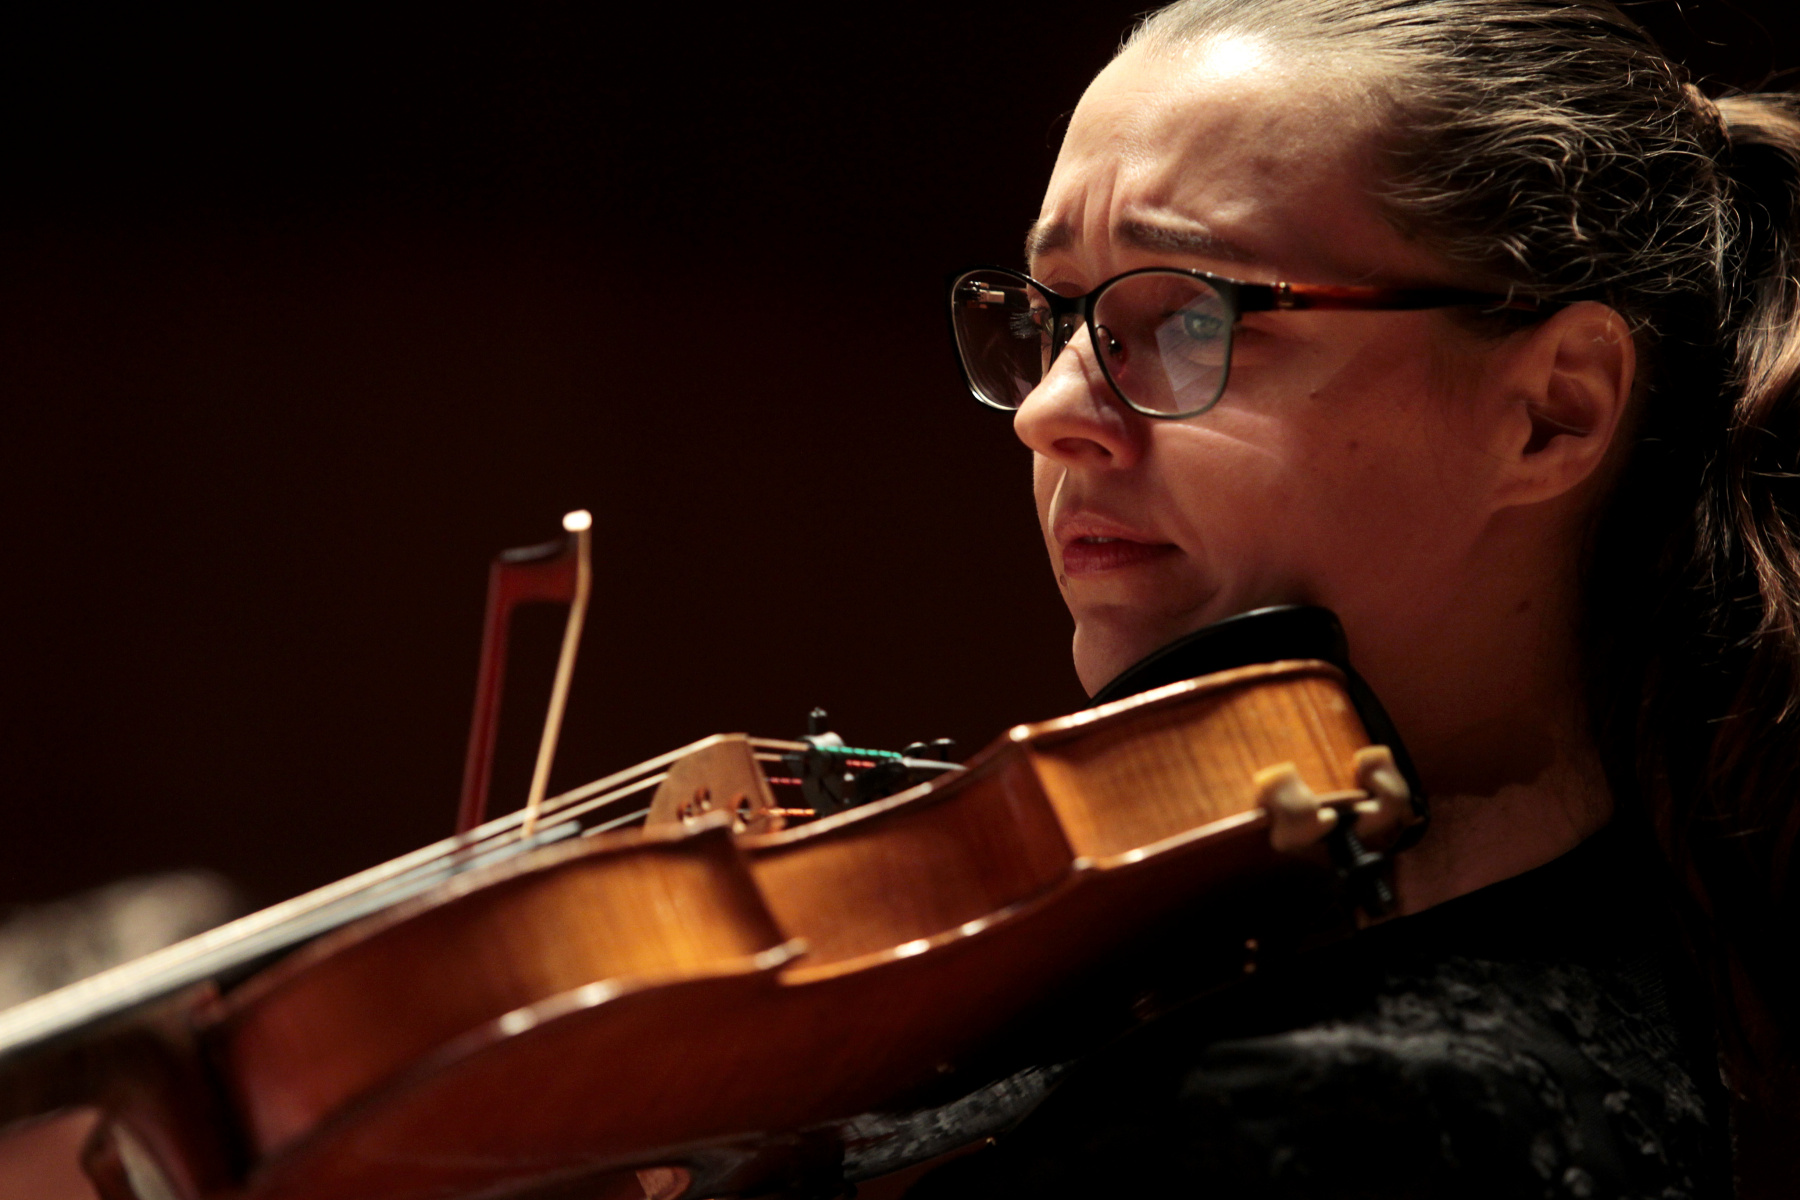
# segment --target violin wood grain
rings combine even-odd
[[[743,840],[757,883],[784,933],[808,941],[807,968],[875,953],[943,933],[1029,899],[1069,876],[1074,858],[1056,815],[1028,764],[1015,754],[995,755],[966,773],[786,833]]]
[[[832,1123],[927,1092],[1075,980],[1113,971],[1109,954],[1169,923],[1234,953],[1267,922],[1245,882],[1309,870],[1303,894],[1330,873],[1274,855],[1253,782],[1256,771],[1291,761],[1316,792],[1353,788],[1352,754],[1369,742],[1334,667],[1293,661],[1226,672],[1008,732],[956,775],[803,827],[782,830],[751,744],[739,734],[707,739],[670,764],[645,830],[565,841],[457,875],[423,895],[321,937],[206,1007],[199,1023],[205,1061],[214,1065],[243,1155],[191,1139],[192,1116],[140,1100],[110,1104],[110,1119],[167,1166],[182,1200],[446,1200],[453,1197],[632,1197],[638,1168],[682,1167],[709,1195],[748,1194],[832,1166]]]
[[[694,834],[628,835],[560,844],[520,862],[470,872],[439,892],[322,939],[227,997],[212,1022],[211,1042],[242,1111],[252,1145],[261,1155],[273,1152],[310,1129],[335,1109],[442,1045],[516,1009],[600,980],[681,976],[775,947],[783,941],[721,819]]]
[[[754,1145],[771,1131],[807,1131],[916,1093],[969,1058],[1033,1006],[1134,936],[1277,865],[1250,779],[1259,768],[1292,761],[1320,791],[1349,784],[1351,754],[1368,742],[1333,667],[1287,662],[1176,685],[1072,718],[1017,728],[976,760],[967,773],[797,830],[740,839],[767,923],[713,951],[695,947],[663,981],[630,980],[543,997],[506,1017],[473,1024],[402,1068],[338,1091],[252,1174],[246,1200],[311,1200],[360,1194],[402,1200],[536,1191],[574,1196],[588,1179],[598,1195],[638,1168],[683,1165],[703,1181],[725,1147]],[[1225,944],[1259,928],[1254,908],[1220,918]],[[787,962],[772,948],[783,938],[806,938],[812,953]],[[731,1180],[732,1190],[759,1187],[753,1155]],[[635,919],[619,894],[604,911],[617,923]],[[608,969],[598,954],[586,969]]]
[[[1129,853],[1175,835],[1258,807],[1253,777],[1262,768],[1293,761],[1305,782],[1321,793],[1355,787],[1351,756],[1369,740],[1343,689],[1341,673],[1324,663],[1276,663],[1238,669],[1175,685],[1092,712],[1015,731],[1014,738],[1029,746],[1033,764],[1077,854],[1098,859]]]
[[[854,970],[796,971],[683,982],[621,995],[590,1006],[548,1004],[516,1034],[492,1024],[333,1118],[258,1173],[248,1194],[256,1200],[309,1200],[358,1194],[403,1200],[478,1194],[497,1186],[543,1185],[662,1164],[704,1164],[719,1145],[757,1142],[764,1131],[801,1130],[882,1105],[930,1083],[987,1042],[1050,989],[1080,970],[1103,947],[1221,883],[1209,868],[1222,857],[1252,864],[1270,853],[1255,821],[1222,822],[1208,835],[1172,840],[1164,850],[1120,871],[1087,870],[966,934],[958,929],[922,952],[863,961]],[[1186,897],[1145,905],[1140,891],[1102,885],[1155,865],[1164,878],[1188,881]]]

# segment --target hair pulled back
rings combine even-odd
[[[1479,278],[1546,301],[1603,300],[1633,324],[1646,370],[1630,457],[1591,537],[1584,596],[1590,711],[1622,815],[1649,821],[1691,901],[1699,941],[1720,988],[1735,1085],[1758,1093],[1800,1033],[1800,892],[1792,878],[1800,797],[1800,104],[1786,95],[1745,95],[1709,101],[1610,0],[1183,0],[1146,18],[1126,45],[1171,50],[1226,34],[1265,36],[1325,73],[1364,86],[1379,118],[1380,200],[1395,225]]]

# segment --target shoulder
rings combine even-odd
[[[1356,1011],[1290,1029],[1212,1040],[1188,1056],[1164,1101],[1163,1136],[1188,1145],[1184,1164],[1214,1178],[1290,1186],[1299,1195],[1331,1195],[1421,1189],[1421,1194],[1572,1196],[1642,1194],[1668,1197],[1709,1195],[1724,1173],[1718,1103],[1697,1073],[1678,1026],[1630,974],[1587,965],[1503,963],[1452,956],[1423,971],[1388,972]]]
[[[1160,1018],[1077,1066],[1041,1108],[998,1144],[915,1189],[921,1199],[977,1194],[1285,1196],[1656,1196],[1668,1200],[1729,1194],[1722,1093],[1710,1068],[1710,1042],[1684,1005],[1680,968],[1653,939],[1610,938],[1592,929],[1573,941],[1553,936],[1491,939],[1463,912],[1454,937],[1438,937],[1429,922],[1314,959],[1298,969]]]

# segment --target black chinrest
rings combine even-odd
[[[1350,698],[1373,742],[1389,746],[1415,797],[1415,805],[1422,806],[1424,791],[1399,733],[1375,694],[1350,664],[1347,642],[1341,623],[1332,611],[1319,606],[1283,605],[1257,609],[1218,621],[1177,639],[1134,663],[1092,696],[1094,705],[1122,699],[1157,687],[1244,666],[1292,659],[1317,659],[1338,667],[1346,676]]]

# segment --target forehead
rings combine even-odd
[[[1442,274],[1434,255],[1405,239],[1381,215],[1370,195],[1371,108],[1350,73],[1324,64],[1296,64],[1289,54],[1250,39],[1236,38],[1180,53],[1131,50],[1117,58],[1091,85],[1073,116],[1033,235],[1037,250],[1104,270],[1117,265],[1120,252],[1192,249],[1192,257],[1257,267],[1240,273],[1321,282],[1400,282]]]

